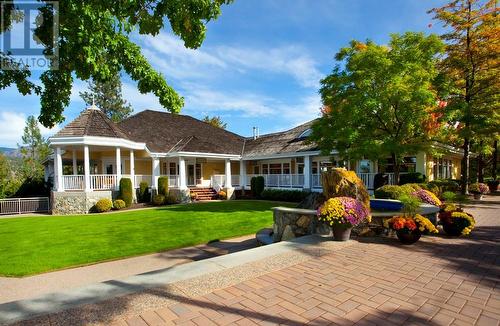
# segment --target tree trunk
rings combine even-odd
[[[477,174],[478,182],[483,183],[484,181],[484,155],[482,152],[483,141],[480,142],[479,154],[477,158]]]
[[[493,144],[493,151],[492,164],[492,168],[491,173],[493,180],[496,180],[497,178],[497,166],[498,148],[498,142],[496,139]]]
[[[394,171],[394,182],[397,186],[399,184],[400,170],[400,163],[395,153],[391,153],[391,157],[393,161]]]
[[[462,160],[462,185],[461,190],[462,194],[468,194],[469,169],[470,165],[470,142],[468,137],[465,137],[464,141],[463,150],[464,152]]]

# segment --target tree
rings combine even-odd
[[[92,80],[88,82],[88,91],[80,92],[80,96],[85,102],[89,106],[95,103],[109,118],[115,122],[118,122],[128,117],[133,110],[131,106],[122,96],[122,85],[120,75],[116,74],[111,77],[108,81],[104,82]]]
[[[51,127],[64,120],[63,113],[65,107],[69,104],[72,86],[74,77],[84,80],[106,81],[123,70],[137,83],[140,93],[152,93],[158,98],[161,105],[171,112],[178,112],[183,105],[183,99],[166,82],[164,77],[153,69],[141,52],[140,47],[131,41],[130,34],[135,33],[142,35],[157,35],[168,21],[174,34],[181,37],[186,47],[198,49],[205,37],[207,23],[220,15],[220,7],[233,1],[231,0],[175,1],[145,0],[123,1],[91,1],[69,0],[58,2],[58,9],[53,8],[50,3],[41,3],[36,21],[39,25],[34,29],[34,34],[44,47],[44,54],[51,55],[58,49],[58,68],[44,71],[40,76],[41,87],[30,80],[31,72],[20,65],[14,70],[0,70],[0,90],[14,84],[22,94],[36,93],[41,99],[41,110],[39,121],[46,127]],[[3,3],[1,15],[4,23],[0,28],[0,33],[10,29],[13,21],[17,19],[18,3]],[[58,35],[53,35],[53,17],[56,10],[59,18]],[[0,52],[0,59],[9,62],[14,61],[10,54]]]
[[[15,194],[19,188],[21,184],[21,182],[17,176],[15,165],[7,156],[0,152],[0,198],[4,198],[9,197]]]
[[[43,160],[45,160],[49,153],[49,147],[48,142],[41,134],[37,121],[34,116],[30,116],[27,118],[22,139],[22,145],[19,145],[23,160],[22,170],[23,174],[26,179],[35,179],[43,177],[44,171]]]
[[[446,56],[442,62],[441,68],[446,74],[454,87],[448,99],[449,104],[447,110],[452,120],[459,123],[458,133],[462,141],[462,146],[464,153],[462,161],[462,190],[464,194],[468,193],[471,143],[478,140],[483,135],[490,135],[492,143],[498,136],[498,128],[500,124],[499,95],[499,70],[500,61],[498,37],[500,33],[500,25],[497,16],[496,0],[454,0],[442,7],[429,11],[435,14],[435,19],[440,20],[449,31],[441,36],[447,42],[446,51]]]
[[[210,124],[215,127],[223,129],[226,129],[227,125],[228,124],[224,122],[220,116],[217,116],[209,117],[207,114],[202,120],[205,122]]]
[[[335,56],[338,63],[331,74],[322,80],[320,92],[323,104],[322,115],[313,125],[311,140],[316,142],[326,155],[336,148],[344,158],[355,159],[380,159],[391,156],[393,160],[396,183],[399,179],[400,166],[403,156],[430,148],[431,138],[439,129],[439,118],[442,105],[438,105],[438,93],[434,86],[438,76],[436,65],[438,55],[443,49],[443,45],[438,36],[408,32],[402,35],[393,34],[388,46],[378,45],[371,41],[364,43],[353,40],[349,46],[340,50]]]

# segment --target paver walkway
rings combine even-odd
[[[415,245],[403,246],[394,238],[366,238],[353,241],[339,250],[303,252],[309,258],[282,269],[247,278],[230,286],[212,285],[212,289],[207,289],[210,279],[194,281],[201,290],[196,296],[192,282],[149,291],[148,295],[157,297],[161,304],[152,309],[150,304],[125,298],[79,309],[66,314],[61,313],[36,319],[32,323],[69,324],[97,323],[134,326],[159,325],[277,325],[489,325],[500,325],[500,197],[489,196],[483,203],[467,210],[476,216],[477,226],[470,237],[450,238],[444,236],[424,237]],[[98,316],[107,304],[120,306],[113,314]],[[233,275],[228,272],[227,279]]]

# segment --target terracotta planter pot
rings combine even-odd
[[[421,232],[418,230],[414,230],[408,233],[401,230],[397,230],[399,231],[396,231],[396,234],[401,243],[407,245],[413,244],[419,240],[421,236]]]
[[[334,241],[348,241],[350,238],[352,227],[348,227],[344,225],[336,225],[332,227],[334,237]]]
[[[462,233],[463,228],[453,223],[446,223],[444,224],[443,225],[443,229],[447,235],[454,236],[460,236]]]

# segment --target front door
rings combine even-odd
[[[187,185],[190,186],[195,186],[195,165],[193,164],[187,164]]]

